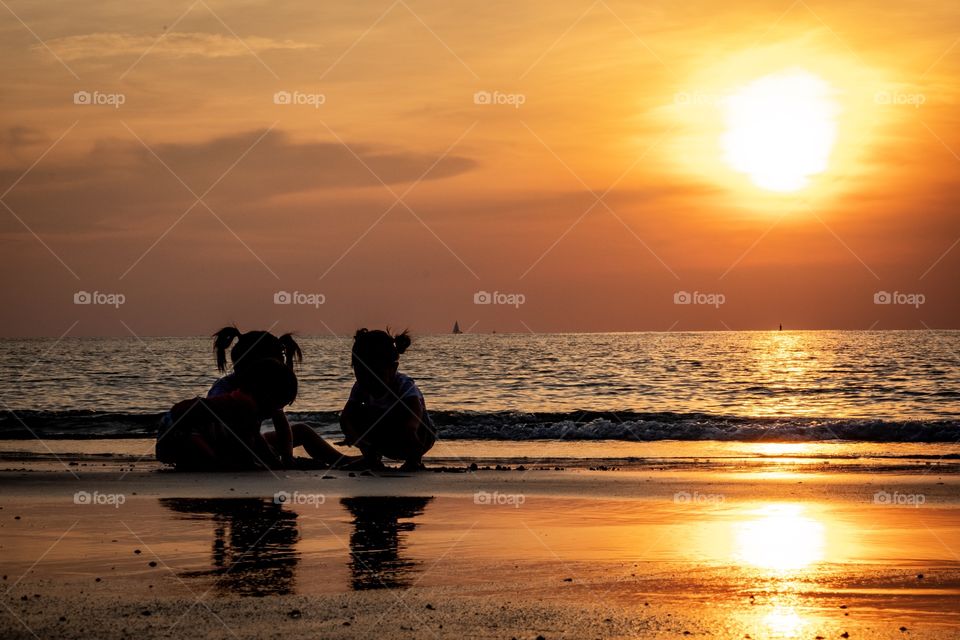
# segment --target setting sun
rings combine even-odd
[[[724,100],[726,128],[721,141],[725,161],[734,170],[747,174],[756,186],[772,191],[791,192],[807,187],[810,177],[826,170],[836,136],[836,105],[830,97],[831,88],[823,79],[806,71],[793,70],[760,78],[741,88]]]

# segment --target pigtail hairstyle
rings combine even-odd
[[[268,331],[250,331],[242,334],[236,326],[225,327],[214,334],[214,350],[216,357],[217,367],[220,372],[225,372],[227,367],[227,350],[230,349],[230,358],[235,370],[240,366],[245,366],[251,362],[265,358],[274,358],[293,371],[294,363],[302,363],[302,350],[290,332],[278,338]]]
[[[213,334],[214,341],[213,347],[216,357],[218,371],[225,372],[227,367],[227,357],[226,352],[235,339],[241,338],[241,333],[236,326],[229,326],[221,329]]]
[[[279,337],[279,341],[283,348],[284,354],[284,361],[287,367],[294,369],[294,362],[298,363],[302,363],[302,350],[291,333],[286,333]]]

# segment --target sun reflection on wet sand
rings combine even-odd
[[[745,621],[753,630],[753,637],[797,638],[805,635],[815,620],[797,605],[795,592],[814,581],[817,566],[828,561],[845,561],[844,554],[848,547],[840,521],[831,522],[824,513],[817,513],[810,504],[773,502],[751,506],[738,513],[731,526],[733,542],[733,559],[765,574],[764,588],[774,595],[759,612],[752,606],[743,611]]]
[[[778,604],[761,619],[761,627],[768,631],[772,637],[792,638],[800,636],[803,631],[808,624],[808,621],[800,615],[795,607],[787,605]]]
[[[782,572],[803,569],[824,560],[825,550],[825,527],[822,522],[807,515],[805,507],[801,504],[784,503],[766,505],[752,512],[754,516],[734,524],[736,549],[735,558],[753,566]]]

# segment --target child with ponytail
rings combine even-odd
[[[383,468],[382,457],[405,461],[401,470],[410,471],[423,469],[422,457],[436,442],[435,430],[427,412],[423,395],[412,378],[398,371],[400,357],[412,343],[407,331],[394,335],[388,331],[362,329],[355,333],[351,359],[356,381],[341,415],[340,421],[347,445],[359,447],[367,465],[372,468]]]
[[[156,456],[159,461],[175,466],[178,470],[197,471],[250,470],[277,467],[279,460],[266,434],[261,434],[260,426],[264,419],[279,412],[294,401],[297,395],[298,383],[294,372],[276,359],[266,358],[247,363],[234,379],[235,388],[230,392],[207,398],[195,398],[178,403],[162,418],[156,445]]]
[[[226,371],[228,348],[233,371],[219,379],[207,393],[207,399],[230,394],[236,390],[246,368],[253,363],[266,359],[279,361],[292,371],[295,363],[302,362],[302,351],[290,332],[278,337],[267,331],[253,331],[242,333],[234,325],[215,332],[213,345],[218,369],[221,373]],[[264,434],[264,439],[273,448],[283,467],[296,466],[292,450],[301,445],[313,459],[328,465],[351,463],[356,460],[343,455],[306,424],[299,423],[291,425],[281,408],[271,414],[274,430]]]

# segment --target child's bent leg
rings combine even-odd
[[[354,462],[355,458],[342,453],[334,447],[312,429],[309,425],[301,423],[291,424],[292,448],[303,446],[308,455],[313,459],[328,465],[336,465]],[[267,432],[263,437],[268,443],[274,446],[277,438],[276,432]]]
[[[420,446],[410,453],[409,452],[400,470],[407,471],[416,471],[425,469],[422,459],[425,454],[432,448],[436,441],[436,437],[431,429],[422,423],[417,434]]]
[[[306,424],[299,423],[291,425],[293,447],[303,446],[310,457],[319,461],[330,464],[334,464],[350,458],[340,452]]]

